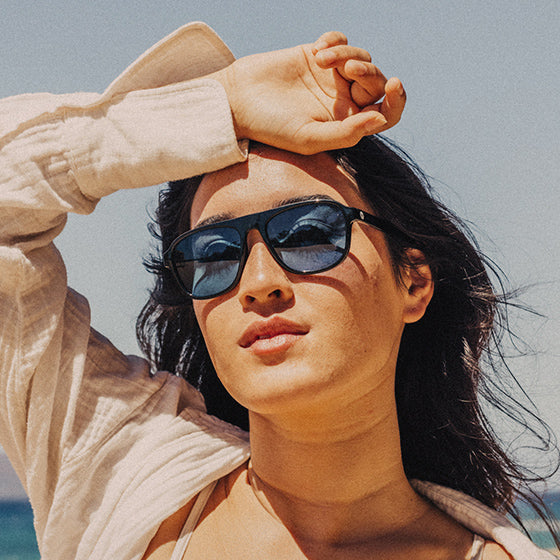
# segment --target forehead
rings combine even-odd
[[[298,197],[316,194],[328,196],[344,204],[369,209],[361,197],[355,181],[326,153],[309,156],[303,156],[264,146],[259,146],[251,151],[247,161],[205,176],[196,192],[191,209],[191,224],[194,228],[200,221],[213,217],[223,215],[225,219],[262,211],[279,205],[283,201]]]

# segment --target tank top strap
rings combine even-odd
[[[218,481],[213,481],[200,492],[187,518],[178,538],[170,560],[182,560],[195,528],[210,497]]]
[[[482,560],[485,543],[484,539],[478,535],[474,535],[473,543],[471,549],[470,555],[467,560]]]

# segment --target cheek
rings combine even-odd
[[[363,331],[364,339],[381,338],[387,337],[391,339],[399,335],[403,327],[404,295],[402,289],[395,278],[391,259],[387,248],[383,240],[374,235],[360,231],[353,238],[352,249],[347,259],[336,270],[338,275],[345,280],[343,294],[349,310],[348,315],[354,318],[356,322]]]
[[[193,305],[194,311],[200,328],[204,338],[209,355],[217,369],[227,360],[230,353],[230,349],[234,348],[239,337],[239,327],[235,329],[235,321],[236,315],[239,311],[233,300],[225,295],[211,300],[194,300]]]
[[[197,321],[202,333],[208,349],[211,353],[212,342],[215,337],[213,334],[214,329],[212,325],[212,319],[215,314],[217,314],[212,312],[217,308],[213,304],[213,300],[193,300],[193,307]]]

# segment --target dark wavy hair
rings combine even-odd
[[[501,270],[481,253],[473,236],[462,221],[435,198],[427,178],[407,155],[387,139],[377,136],[365,138],[354,147],[332,152],[332,157],[355,178],[363,196],[378,215],[391,221],[422,251],[435,281],[434,295],[422,319],[405,327],[400,347],[396,371],[396,397],[404,467],[408,477],[435,482],[465,492],[489,506],[509,514],[521,524],[518,504],[525,502],[545,521],[559,550],[560,542],[554,520],[531,483],[547,478],[523,467],[507,452],[491,426],[485,410],[488,404],[519,424],[536,439],[536,449],[556,453],[557,449],[551,431],[533,412],[510,395],[504,377],[514,378],[504,359],[502,348],[504,335],[510,334],[507,317],[510,297],[504,293]],[[202,176],[170,183],[161,191],[152,232],[161,242],[161,251],[146,261],[147,268],[155,274],[155,285],[137,323],[137,336],[141,347],[155,370],[167,370],[183,377],[203,393],[209,413],[248,430],[248,412],[230,396],[219,381],[210,359],[190,301],[183,296],[169,270],[163,266],[161,255],[176,236],[189,228],[191,203]],[[397,276],[404,266],[414,266],[407,259],[407,249],[412,243],[388,236],[387,241]]]

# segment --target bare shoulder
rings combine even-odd
[[[513,560],[513,557],[504,550],[499,544],[492,542],[488,542],[484,548],[483,560]]]

